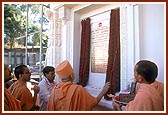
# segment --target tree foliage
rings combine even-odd
[[[17,44],[21,44],[25,46],[26,44],[26,19],[27,5],[25,4],[4,4],[4,39],[5,45],[11,46],[9,47],[12,48]],[[39,32],[40,32],[41,26],[40,28],[41,18],[41,9],[40,4],[29,4],[29,8],[28,29],[28,45],[36,46],[39,45],[40,39],[40,33],[36,33]],[[46,34],[43,32],[42,42],[43,46],[47,46],[47,42],[48,38]],[[48,20],[43,15],[43,22],[44,24],[48,24]],[[21,37],[20,39],[17,40],[18,37]],[[22,37],[20,36],[24,36]],[[35,34],[32,34],[33,33]]]
[[[16,8],[17,6],[18,5],[10,4],[5,4],[4,7],[4,30],[5,38],[5,42],[8,46],[9,44],[11,49],[12,48],[14,44],[14,38],[21,37],[19,36],[23,36],[25,35],[26,27],[26,18],[23,14],[22,16],[22,12]]]

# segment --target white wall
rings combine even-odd
[[[111,9],[117,8],[120,6],[117,4],[108,4],[110,5],[106,5],[99,7],[101,8],[89,10],[89,12],[85,12],[84,14],[81,14],[81,20],[85,18],[90,17],[91,19],[91,24],[92,22],[97,20],[98,21],[103,20],[109,18],[110,20],[110,13]],[[104,86],[106,78],[106,74],[100,73],[92,73],[90,70],[89,75],[88,85],[99,88],[102,88]],[[102,18],[101,20],[99,16],[102,15],[101,19]],[[109,15],[109,17],[105,16],[108,15]],[[95,18],[99,18],[100,19],[95,19]]]
[[[74,46],[73,44],[73,65],[75,76],[76,77],[75,82],[78,82],[79,78],[79,71],[80,55],[80,47],[81,41],[80,43],[81,37],[81,20],[86,18],[88,17],[92,17],[98,14],[102,14],[100,13],[105,12],[112,10],[110,9],[118,7],[117,5],[103,5],[105,6],[101,5],[99,9],[92,9],[92,10],[89,8],[90,9],[89,12],[84,11],[86,8],[83,9],[83,14],[82,11],[81,13],[82,9],[78,8],[77,9],[73,8],[72,12],[74,12],[74,15],[71,17],[75,18],[71,20],[73,20],[73,29],[74,31],[72,33],[72,37],[74,41],[73,42]],[[88,85],[91,85],[99,88],[103,87],[103,86],[105,83],[105,74],[100,74],[90,73],[89,78]],[[79,9],[80,13],[78,11]]]
[[[140,5],[139,9],[140,25],[140,59],[148,59],[154,61],[158,66],[159,71],[157,80],[164,82],[164,64],[166,64],[164,60],[165,58],[164,50],[167,50],[165,49],[164,48],[164,39],[165,41],[164,34],[164,5],[162,4],[147,4],[143,5]]]
[[[165,81],[164,74],[165,71],[164,64],[166,64],[164,60],[165,59],[164,48],[164,22],[164,5],[158,4],[143,4],[139,5],[139,29],[136,30],[139,30],[138,37],[139,35],[139,43],[135,38],[135,54],[138,52],[140,60],[141,59],[148,59],[154,61],[158,66],[159,70],[159,74],[157,79],[162,82],[164,82]],[[80,23],[81,19],[91,16],[96,14],[96,11],[97,11],[98,14],[101,13],[100,9],[96,9],[98,10],[92,10],[91,12],[93,13],[86,13],[86,11],[83,15],[74,13],[73,26],[74,24],[72,35],[73,40],[74,38],[73,45],[73,65],[76,78],[76,82],[78,81],[79,73],[80,53],[80,47],[81,25]],[[89,85],[92,85],[97,87],[101,87],[104,85],[105,79],[105,75],[103,74],[99,75],[97,74],[91,75],[90,73],[89,80]],[[112,7],[109,7],[105,9],[112,9]],[[136,50],[140,50],[140,51],[136,51]],[[140,46],[139,47],[139,48],[136,47]],[[139,60],[134,60],[137,61]]]
[[[81,47],[80,49],[81,45],[80,47],[81,41],[81,33],[80,28],[81,24],[80,19],[80,15],[76,14],[74,14],[73,21],[74,19],[73,25],[74,25],[73,29],[74,27],[74,32],[72,33],[73,37],[72,35],[73,41],[73,58],[72,56],[73,60],[73,66],[75,78],[74,82],[77,83],[79,80],[79,71],[80,57],[80,51]]]

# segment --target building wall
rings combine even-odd
[[[24,48],[20,48],[8,49],[4,48],[4,60],[3,58],[5,64],[11,65],[12,68],[16,67],[16,66],[21,64],[25,64],[25,50]],[[40,56],[42,56],[42,61],[46,60],[45,59],[46,53],[45,55],[46,49],[47,48],[43,48],[42,53],[42,55],[40,55],[39,50],[41,49],[37,48],[28,48],[27,51],[27,64],[30,66],[36,65],[37,61],[38,63],[39,61]]]
[[[166,62],[165,64],[166,57],[165,50],[166,52],[165,46],[166,48],[165,42],[166,44],[165,28],[166,24],[165,23],[165,18],[166,18],[164,6],[163,4],[147,4],[143,5],[140,5],[139,13],[140,15],[140,36],[140,59],[148,59],[154,61],[158,66],[159,71],[157,79],[162,82],[165,82],[165,78],[166,66],[165,68]]]
[[[81,20],[88,17],[93,16],[98,14],[112,9],[118,7],[129,7],[129,9],[126,9],[121,12],[121,20],[122,22],[126,21],[123,25],[127,26],[125,30],[122,25],[121,30],[122,32],[124,29],[124,33],[121,37],[123,43],[121,43],[121,48],[126,42],[126,49],[122,48],[121,61],[122,62],[121,75],[121,81],[122,79],[121,85],[122,89],[126,87],[127,83],[133,78],[133,72],[134,64],[140,59],[148,59],[152,60],[156,62],[159,68],[159,74],[157,79],[162,82],[165,82],[164,76],[164,72],[165,67],[164,63],[165,59],[164,48],[165,44],[164,43],[165,36],[164,35],[164,5],[162,4],[145,4],[135,5],[135,9],[131,6],[128,4],[120,5],[122,4],[101,4],[97,5],[89,4],[79,4],[74,6],[70,5],[63,5],[58,7],[54,7],[55,11],[61,11],[58,9],[64,9],[61,16],[63,18],[56,17],[66,25],[62,25],[63,29],[61,34],[65,34],[63,37],[59,47],[55,50],[59,50],[57,55],[61,55],[61,57],[57,56],[57,62],[52,65],[56,65],[64,59],[68,59],[72,65],[74,69],[75,78],[75,82],[78,82],[79,76],[80,51],[81,29]],[[97,87],[103,87],[105,79],[105,75],[101,76],[100,74],[89,75],[89,85]],[[66,21],[69,23],[64,23],[66,18]],[[126,33],[127,36],[123,36]],[[51,52],[48,54],[52,54],[52,50]],[[134,19],[135,23],[132,22]],[[58,38],[54,38],[56,40]],[[122,19],[125,18],[126,20]],[[132,14],[129,13],[132,12]]]
[[[81,37],[81,23],[80,23],[82,19],[84,19],[88,17],[92,18],[91,19],[91,24],[92,22],[92,21],[96,21],[96,20],[100,21],[108,17],[101,17],[101,20],[99,16],[104,14],[108,12],[109,15],[110,10],[115,8],[119,7],[119,5],[113,4],[103,4],[97,5],[93,4],[95,5],[81,5],[84,7],[78,7],[74,8],[72,12],[75,14],[74,17],[79,23],[75,23],[77,22],[75,20],[74,32],[72,32],[76,35],[74,37],[74,42],[79,41],[81,40],[80,35]],[[88,85],[99,88],[103,88],[101,87],[105,84],[105,80],[106,74],[102,73],[92,73],[90,70],[89,77]],[[73,57],[75,61],[73,62],[79,64],[75,66],[77,68],[73,68],[77,71],[79,71],[80,55],[80,42],[76,43],[78,44],[74,44],[73,50],[74,49],[74,54],[73,52],[74,56]],[[76,73],[76,77],[78,78],[79,77],[79,73]],[[79,49],[78,52],[75,51],[77,48]],[[98,18],[100,19],[95,19]]]

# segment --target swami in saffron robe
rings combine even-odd
[[[126,107],[126,111],[162,111],[164,110],[164,106],[163,101],[164,101],[160,94],[156,89],[156,88],[149,84],[140,84],[139,88],[135,96],[134,100],[130,101],[127,105]]]
[[[50,111],[91,111],[93,107],[97,104],[97,99],[88,93],[83,87],[79,85],[75,85],[71,82],[62,82],[58,84],[53,88],[50,98],[48,102],[48,107],[46,108]]]
[[[11,85],[8,90],[9,90],[9,91],[16,99],[20,100],[21,104],[21,109],[24,111],[28,111],[32,110],[34,103],[33,105],[33,100],[32,95],[30,91],[27,87],[26,84],[19,82],[21,81],[17,81]]]

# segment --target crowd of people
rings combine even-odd
[[[68,60],[63,60],[57,67],[47,66],[43,69],[43,77],[39,84],[34,86],[31,90],[35,91],[33,96],[26,84],[30,80],[31,74],[29,68],[25,65],[20,65],[14,68],[14,75],[18,79],[7,88],[7,83],[11,78],[11,72],[8,65],[4,64],[4,111],[92,111],[95,106],[99,103],[102,98],[107,92],[110,87],[110,82],[106,82],[101,91],[96,97],[92,96],[85,88],[80,85],[78,85],[73,82],[75,77],[73,69],[71,65]],[[140,60],[135,66],[134,72],[134,76],[136,81],[139,85],[139,87],[135,95],[135,98],[126,105],[124,111],[164,111],[164,87],[163,83],[156,81],[158,74],[158,68],[156,64],[150,61],[146,60]],[[120,104],[116,103],[113,99],[114,95],[112,94],[108,94],[109,97],[112,97],[112,107],[115,111],[119,111],[123,110]],[[55,78],[56,74],[60,77],[60,81],[56,83]]]

